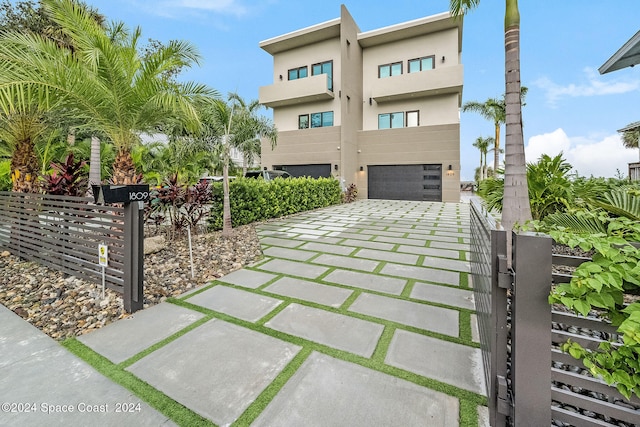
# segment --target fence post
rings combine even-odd
[[[143,308],[143,302],[144,298],[143,291],[144,267],[144,217],[143,213],[144,207],[144,202],[138,201],[124,204],[125,237],[124,242],[124,278],[123,297],[125,312],[132,313]]]
[[[537,426],[550,425],[551,421],[551,309],[548,302],[551,282],[552,266],[551,238],[530,233],[513,233],[513,267],[515,274],[512,314],[512,386],[514,401],[514,425],[519,426]]]
[[[507,367],[508,323],[507,300],[507,289],[510,288],[510,283],[505,283],[504,272],[500,264],[506,261],[507,240],[506,231],[502,230],[491,230],[491,315],[492,335],[490,345],[491,362],[490,387],[490,426],[506,426],[506,417],[511,415],[511,404],[507,388]]]

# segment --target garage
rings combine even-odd
[[[442,201],[442,164],[421,164],[419,165],[371,165],[367,167],[368,173],[368,199],[374,199],[426,201]]]
[[[314,178],[327,177],[331,177],[331,164],[307,164],[303,165],[273,165],[274,170],[285,170],[294,177],[298,177],[307,176]]]

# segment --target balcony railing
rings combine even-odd
[[[377,79],[371,87],[372,98],[378,103],[402,100],[412,98],[454,93],[461,93],[463,84],[463,65],[456,65],[454,66],[441,67],[431,70],[412,73],[408,73],[398,76]]]
[[[320,75],[312,76],[295,80],[284,80],[268,86],[263,86],[259,88],[259,99],[260,103],[272,108],[317,101],[333,99],[335,94],[328,89],[328,77],[325,73]]]

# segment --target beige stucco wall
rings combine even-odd
[[[391,102],[380,103],[372,102],[372,105],[366,104],[364,108],[363,121],[363,130],[378,130],[378,114],[412,111],[419,111],[419,118],[420,126],[431,126],[441,124],[452,124],[459,123],[458,94],[448,94],[446,95],[429,97]]]

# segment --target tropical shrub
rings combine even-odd
[[[331,178],[322,178],[316,179],[305,177],[284,179],[278,178],[271,181],[259,179],[238,178],[230,183],[230,201],[232,226],[238,226],[328,206],[340,203],[342,199],[342,194],[338,180]],[[223,194],[222,183],[216,183],[212,185],[213,203],[209,218],[209,226],[216,230],[221,229],[223,224]]]
[[[11,176],[11,169],[10,160],[2,160],[0,163],[0,191],[10,191],[12,187]]]
[[[581,264],[575,271],[571,283],[559,284],[553,288],[549,298],[550,303],[562,304],[583,316],[596,315],[610,322],[616,327],[623,339],[622,343],[613,344],[608,342],[601,343],[596,350],[586,349],[576,342],[569,341],[563,345],[563,349],[577,359],[581,359],[592,374],[605,380],[608,384],[613,385],[628,399],[632,393],[640,397],[640,300],[628,297],[640,294],[640,250],[630,242],[640,242],[640,222],[623,217],[612,217],[606,212],[602,211],[596,214],[584,212],[580,215],[592,220],[597,214],[597,223],[603,226],[602,231],[593,230],[579,233],[560,225],[549,226],[546,231],[558,243],[574,247],[578,246],[584,251],[594,251],[592,261]]]
[[[171,228],[171,232],[179,232],[187,227],[197,230],[197,226],[202,219],[207,215],[211,201],[211,190],[208,184],[204,182],[199,183],[194,186],[182,185],[178,180],[177,175],[175,175],[165,181],[163,186],[155,189],[151,191],[151,199],[145,214],[145,222],[150,222],[155,223],[157,227],[168,220]]]
[[[82,161],[75,161],[73,153],[69,153],[64,162],[59,163],[55,162],[51,163],[52,172],[44,177],[44,181],[43,188],[45,193],[53,195],[76,196],[76,197],[83,196],[87,193],[88,187],[88,168],[86,162]]]

